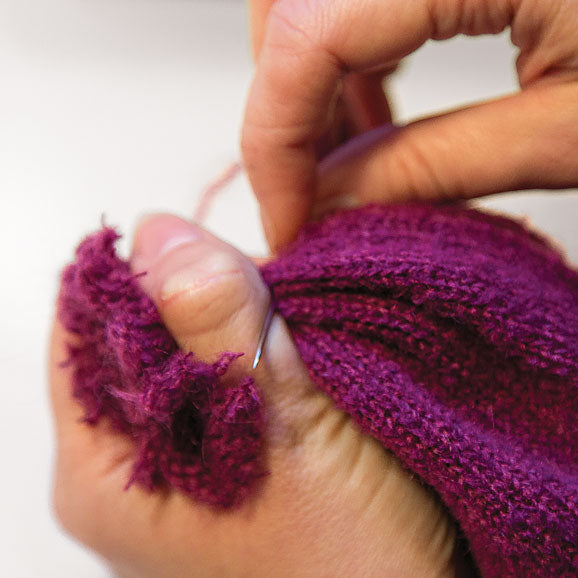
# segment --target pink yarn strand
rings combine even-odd
[[[198,203],[194,211],[193,216],[194,221],[201,224],[205,222],[207,216],[216,196],[226,188],[241,172],[243,167],[239,160],[231,163],[212,181],[208,184],[202,192]]]

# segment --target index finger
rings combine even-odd
[[[460,0],[441,2],[426,0],[407,2],[403,0],[368,0],[361,2],[346,0],[278,0],[270,10],[266,33],[254,80],[248,98],[242,133],[242,148],[245,167],[261,209],[267,237],[274,250],[291,241],[309,216],[315,195],[317,162],[315,154],[315,142],[328,127],[331,105],[342,77],[349,72],[366,72],[390,66],[422,45],[426,40],[448,38],[459,33],[478,34],[499,32],[509,25],[515,9],[516,0],[475,0],[465,3]]]

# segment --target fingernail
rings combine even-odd
[[[133,269],[136,273],[146,271],[164,255],[182,245],[193,243],[201,239],[200,229],[191,223],[172,215],[158,214],[160,215],[147,215],[140,220],[135,230],[131,260]]]

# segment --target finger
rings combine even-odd
[[[252,52],[254,60],[257,60],[259,54],[263,43],[265,32],[266,22],[269,11],[275,0],[249,0],[249,29]]]
[[[434,2],[427,0],[409,3],[397,0],[356,3],[340,0],[326,2],[305,0],[279,0],[271,9],[258,69],[248,99],[243,128],[242,143],[245,165],[255,193],[261,205],[266,232],[273,247],[281,246],[291,240],[310,213],[317,186],[316,165],[312,143],[328,128],[327,110],[340,79],[349,72],[366,72],[392,65],[430,39],[448,38],[459,33],[476,34],[500,32],[511,23],[517,10],[521,10],[524,3],[511,0]],[[509,155],[513,147],[509,145],[496,156],[502,158]],[[542,26],[540,13],[531,20]],[[524,33],[518,31],[517,41],[522,44]],[[486,166],[478,178],[483,179],[487,170]],[[536,47],[525,44],[526,51]],[[525,159],[525,165],[531,164],[531,159]],[[453,163],[461,163],[462,155]]]
[[[276,314],[272,320],[257,369],[253,373],[252,365],[260,335],[270,304],[270,294],[253,262],[229,245],[194,224],[170,215],[159,215],[148,218],[139,225],[135,234],[131,266],[135,273],[147,271],[141,280],[142,286],[155,302],[165,325],[183,350],[193,352],[201,361],[214,362],[223,351],[241,352],[246,354],[234,362],[227,374],[232,380],[252,374],[263,392],[268,408],[289,408],[310,394],[312,386],[307,373],[283,320]],[[302,418],[285,414],[281,420],[297,428]]]
[[[392,121],[392,114],[391,107],[383,88],[384,73],[380,72],[371,74],[349,74],[343,81],[343,94],[353,135],[357,135]]]
[[[391,120],[391,109],[383,89],[383,74],[379,72],[370,75],[352,74],[343,79],[339,93],[336,97],[334,106],[330,118],[330,125],[326,133],[316,142],[316,153],[317,159],[323,159],[352,138]]]
[[[215,537],[221,522],[226,528],[229,518],[216,516],[177,492],[158,492],[152,495],[136,485],[126,494],[124,489],[134,467],[134,439],[116,432],[105,417],[92,426],[81,422],[85,410],[73,397],[73,366],[62,364],[69,359],[68,345],[75,339],[56,323],[51,348],[51,393],[58,439],[58,458],[55,470],[54,501],[57,516],[68,532],[109,559],[138,560],[144,550],[154,558],[183,543],[184,536],[192,542],[187,552],[195,552],[195,559],[211,558],[219,544]],[[143,287],[154,299],[165,323],[182,348],[209,362],[214,361],[222,351],[247,352],[226,375],[232,379],[237,375],[246,376],[251,370],[252,359],[269,302],[268,291],[252,261],[202,229],[175,217],[164,215],[147,219],[138,229],[135,238],[132,265],[135,271],[148,271],[142,279]],[[284,322],[276,315],[271,325],[260,364],[253,375],[264,398],[267,415],[268,464],[272,473],[284,471],[287,453],[309,434],[310,424],[332,407],[330,398],[312,389],[311,383]],[[271,500],[282,494],[284,488],[282,480],[271,482],[274,490]],[[151,535],[149,522],[154,519],[159,523],[159,532]],[[167,507],[171,512],[161,518],[156,514]],[[163,548],[158,541],[159,534],[163,540]],[[179,540],[170,539],[178,533]],[[175,575],[168,570],[164,575]]]
[[[317,204],[331,206],[327,199],[338,199],[353,193],[360,202],[454,199],[475,197],[504,191],[531,188],[563,188],[575,186],[578,181],[578,167],[576,151],[578,147],[578,87],[569,84],[523,92],[511,97],[415,122],[402,128],[374,131],[373,135],[365,135],[365,142],[353,142],[324,160],[319,169],[319,183]]]
[[[159,215],[145,219],[139,226],[135,234],[131,263],[134,273],[146,272],[140,283],[157,304],[166,326],[183,349],[194,352],[202,360],[213,363],[224,350],[247,352],[246,358],[241,363],[244,370],[249,371],[250,367],[248,358],[256,346],[258,334],[269,305],[269,293],[253,264],[236,250],[199,227],[171,215]]]

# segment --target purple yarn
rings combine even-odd
[[[315,383],[367,433],[376,438],[439,495],[461,527],[482,576],[576,576],[578,572],[578,425],[578,276],[548,244],[513,221],[459,206],[403,205],[391,207],[375,206],[337,213],[303,231],[296,243],[261,270]],[[82,243],[75,263],[65,271],[61,299],[61,320],[68,329],[82,337],[82,345],[70,349],[75,370],[74,395],[84,404],[90,424],[105,415],[140,446],[133,479],[151,487],[165,482],[209,503],[225,507],[241,503],[263,472],[264,411],[254,384],[249,378],[237,385],[223,384],[226,368],[237,354],[225,353],[220,362],[210,367],[179,351],[164,328],[152,303],[139,289],[128,268],[114,253],[115,232],[107,228]]]
[[[138,482],[151,490],[165,483],[213,506],[230,507],[241,503],[264,472],[263,461],[264,418],[260,396],[252,379],[248,377],[232,386],[223,380],[229,364],[242,354],[225,352],[214,365],[206,364],[181,351],[162,323],[154,303],[140,288],[127,263],[117,257],[114,246],[119,237],[111,228],[104,228],[81,243],[76,252],[76,262],[66,268],[63,275],[59,306],[59,319],[67,330],[81,338],[79,344],[69,346],[70,362],[74,368],[73,395],[86,407],[85,421],[91,424],[106,416],[115,428],[134,439],[137,453],[133,474],[127,485]]]

